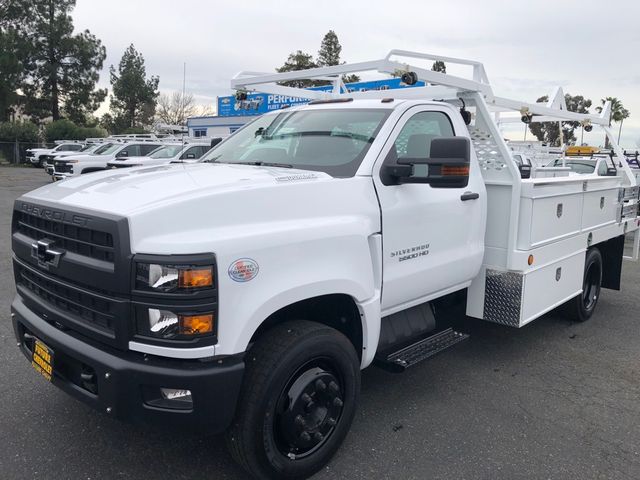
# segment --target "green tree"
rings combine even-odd
[[[29,143],[36,143],[39,139],[37,126],[34,123],[26,121],[28,122],[4,122],[0,123],[0,142],[13,142],[15,141]]]
[[[596,107],[596,110],[600,113],[602,112],[603,108],[607,101],[611,102],[611,110],[609,118],[609,125],[611,127],[613,122],[619,122],[618,143],[620,140],[622,127],[624,120],[630,116],[630,112],[625,108],[620,100],[615,97],[607,97],[601,100],[601,106]],[[605,148],[610,148],[609,138],[605,136]]]
[[[123,54],[117,70],[112,64],[110,71],[112,94],[110,101],[111,117],[114,126],[121,126],[125,128],[142,126],[150,124],[154,116],[158,94],[159,77],[155,76],[147,78],[144,57],[135,48],[132,43]]]
[[[446,74],[446,65],[444,61],[440,61],[438,60],[433,63],[431,70],[437,72],[443,73]]]
[[[18,92],[27,74],[27,66],[31,57],[28,40],[27,21],[28,7],[30,0],[2,0],[0,4],[0,122],[10,120],[12,112],[16,111],[22,99]]]
[[[16,52],[18,48],[19,40],[14,32],[0,30],[0,122],[9,120],[12,111],[12,107],[19,103],[20,98],[17,92],[24,77],[24,66]]]
[[[324,37],[322,41],[316,62],[317,66],[334,66],[346,62],[341,62],[340,56],[342,51],[342,47],[340,43],[337,34],[332,30],[330,30]],[[344,83],[351,83],[360,81],[360,77],[354,74],[347,75],[343,75],[342,79]]]
[[[303,70],[317,67],[312,55],[305,53],[298,49],[296,52],[290,54],[282,67],[276,69],[278,73]],[[281,85],[299,88],[304,88],[313,86],[317,84],[317,82],[305,79],[303,80],[296,80],[280,82]]]
[[[70,14],[75,6],[75,0],[33,0],[29,2],[22,0],[6,0],[19,4],[29,4],[28,14],[24,19],[23,31],[29,39],[29,62],[26,66],[28,74],[26,81],[21,85],[25,101],[25,113],[41,119],[51,116],[54,121],[66,116],[80,122],[97,109],[106,96],[106,89],[95,89],[106,54],[106,50],[99,40],[87,30],[77,34],[73,33],[73,21]]]
[[[79,126],[70,120],[66,119],[63,119],[51,122],[46,125],[44,129],[44,134],[46,141],[51,142],[58,140],[83,140],[87,138],[104,137],[107,135],[106,130],[96,127],[85,127]]]
[[[560,146],[560,130],[557,122],[545,122],[543,123],[533,123],[529,124],[529,129],[538,140],[553,146]],[[565,101],[568,111],[586,114],[589,113],[589,108],[592,104],[591,99],[586,99],[580,95],[573,96],[569,94],[565,94]],[[580,126],[580,122],[574,121],[562,121],[563,140],[567,144],[571,144],[576,141],[575,130]],[[535,100],[538,103],[547,103],[550,99],[546,95]]]

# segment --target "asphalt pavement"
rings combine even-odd
[[[580,479],[640,479],[640,264],[624,262],[622,292],[604,290],[593,319],[583,324],[572,323],[553,312],[519,330],[471,319],[461,321],[471,339],[402,374],[391,374],[372,367],[363,372],[361,405],[348,438],[329,466],[314,479]],[[16,347],[8,310],[14,293],[11,262],[10,223],[13,200],[21,194],[46,183],[49,177],[40,169],[0,167],[0,479],[246,479],[246,475],[230,459],[220,436],[205,437],[124,424],[65,395],[37,374]]]

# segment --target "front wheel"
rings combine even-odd
[[[584,322],[590,318],[595,310],[600,296],[603,269],[601,252],[596,248],[592,248],[587,251],[585,262],[583,281],[583,293],[566,303],[568,316],[575,321]]]
[[[308,321],[290,321],[275,327],[264,334],[247,353],[245,376],[235,418],[226,435],[227,444],[234,459],[257,479],[306,479],[326,465],[343,441],[348,432],[356,410],[360,386],[359,360],[352,344],[344,335],[330,327]]]

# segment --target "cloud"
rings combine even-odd
[[[240,70],[272,71],[284,62],[288,54],[299,49],[315,55],[324,34],[330,29],[336,30],[343,47],[342,58],[348,61],[362,61],[383,57],[392,47],[474,59],[484,62],[496,93],[532,101],[561,84],[568,93],[585,95],[595,101],[606,96],[618,96],[632,113],[629,125],[633,125],[635,114],[640,118],[640,67],[634,53],[640,51],[640,36],[636,24],[640,14],[640,2],[584,0],[579,3],[544,0],[533,2],[506,2],[499,0],[440,2],[409,0],[394,4],[372,1],[301,0],[278,1],[243,4],[219,2],[156,0],[152,3],[111,0],[108,9],[91,0],[78,0],[73,16],[77,30],[88,28],[104,42],[108,55],[100,84],[108,87],[108,65],[117,64],[125,48],[132,42],[145,57],[147,73],[159,75],[162,91],[181,90],[183,65],[187,64],[187,89],[199,97],[209,98],[230,93],[229,79]]]

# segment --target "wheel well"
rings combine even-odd
[[[274,326],[287,320],[307,320],[323,324],[332,327],[344,334],[352,343],[359,358],[361,358],[363,342],[361,316],[358,308],[353,298],[345,294],[331,294],[311,298],[294,303],[275,312],[264,321],[252,336],[250,344],[254,342],[267,331]]]
[[[621,275],[625,237],[622,235],[597,244],[593,248],[597,248],[600,252],[602,256],[602,288],[620,290],[621,282]]]

